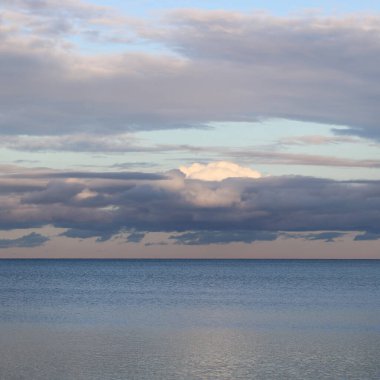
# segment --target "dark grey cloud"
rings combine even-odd
[[[158,166],[158,164],[154,162],[119,162],[121,163],[116,163],[110,166],[111,168],[122,169],[141,168],[150,168]]]
[[[65,231],[61,234],[59,235],[70,238],[85,239],[97,237],[96,242],[103,242],[111,239],[114,234],[118,232],[117,231],[113,231],[95,230],[77,229],[73,228]]]
[[[106,240],[123,231],[133,231],[138,234],[152,232],[183,233],[177,237],[173,237],[173,241],[194,243],[198,242],[239,241],[270,240],[280,234],[299,234],[298,238],[329,241],[338,238],[351,231],[362,231],[380,235],[380,213],[380,181],[336,181],[327,179],[297,176],[267,177],[257,179],[231,178],[218,182],[186,179],[178,170],[165,173],[165,180],[131,180],[128,176],[115,182],[113,177],[101,179],[89,176],[74,182],[55,179],[47,183],[43,190],[33,192],[26,188],[24,193],[14,193],[12,197],[4,195],[0,198],[0,229],[27,228],[49,225],[67,229],[63,236],[79,238],[97,237],[101,240]]]
[[[300,238],[311,241],[320,240],[327,242],[333,242],[338,238],[344,237],[344,236],[348,234],[344,232],[332,231],[330,232],[311,233],[307,234],[294,234],[285,233],[287,234],[282,234],[283,237],[288,238]]]
[[[15,174],[10,177],[15,178],[29,178],[66,179],[72,178],[83,179],[95,179],[118,180],[163,180],[167,178],[162,174],[151,173],[141,172],[128,172],[124,171],[112,172],[94,172],[86,171],[88,172],[76,171],[54,171],[51,170],[47,171],[37,171],[30,174],[26,172]]]
[[[273,241],[279,238],[292,239],[302,239],[312,241],[321,240],[325,242],[333,242],[338,238],[346,236],[348,232],[341,232],[333,231],[329,232],[307,233],[290,233],[267,231],[192,231],[186,233],[170,236],[169,239],[174,240],[176,244],[185,245],[197,245],[220,244],[225,244],[237,242],[250,244],[256,241]]]
[[[67,202],[82,191],[86,187],[82,184],[78,183],[70,183],[62,181],[52,181],[47,184],[45,189],[43,190],[32,192],[22,198],[22,202],[26,203],[35,204],[64,203]]]
[[[13,193],[22,193],[42,190],[46,189],[44,185],[35,184],[15,183],[5,183],[2,181],[0,181],[0,195],[5,194],[9,195]]]
[[[376,240],[380,240],[380,232],[374,232],[368,231],[366,232],[355,236],[354,240],[357,241],[365,241]]]
[[[49,175],[49,177],[58,178],[72,178],[89,179],[93,178],[115,180],[162,180],[166,179],[165,175],[152,173],[134,172],[58,172]]]
[[[96,238],[96,242],[100,243],[101,242],[109,241],[112,237],[120,232],[118,229],[114,230],[108,230],[99,226],[99,229],[77,229],[75,228],[69,229],[60,234],[60,236],[69,237],[67,238],[83,239]],[[146,234],[143,232],[134,231],[134,232],[128,234],[126,241],[128,243],[138,243],[142,241]]]
[[[11,248],[31,248],[40,246],[50,240],[51,239],[47,237],[37,233],[34,232],[27,235],[25,235],[19,238],[13,239],[0,239],[0,249]]]
[[[240,242],[248,244],[258,241],[273,241],[277,239],[278,235],[277,233],[268,231],[194,231],[170,236],[169,239],[173,240],[175,244],[184,245],[198,245],[221,244],[225,244],[237,242]]]
[[[127,240],[128,243],[137,243],[141,242],[144,238],[145,237],[145,233],[141,232],[132,232],[132,233],[128,235]]]
[[[0,126],[3,134],[53,135],[85,133],[105,134],[129,131],[171,128],[200,127],[212,121],[253,121],[268,118],[282,118],[317,122],[348,127],[335,131],[380,140],[379,109],[380,91],[377,86],[380,76],[379,16],[315,17],[276,17],[262,14],[213,11],[182,10],[176,12],[159,23],[142,26],[137,21],[136,34],[145,41],[161,44],[177,54],[165,54],[132,52],[109,56],[87,57],[61,47],[77,32],[69,27],[58,25],[55,29],[64,29],[68,37],[51,38],[49,32],[32,29],[33,35],[25,35],[1,24],[0,37],[3,42],[0,49],[0,111],[2,115]],[[45,11],[45,18],[54,17],[52,11]],[[28,1],[14,3],[25,8]]]

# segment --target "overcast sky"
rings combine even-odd
[[[154,1],[2,0],[0,9],[0,257],[74,257],[321,258],[380,258],[380,5],[372,1],[292,1],[290,5],[280,1]]]

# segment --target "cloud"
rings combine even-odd
[[[376,240],[380,240],[380,232],[375,232],[367,231],[367,232],[355,236],[354,240],[357,241],[363,241]]]
[[[50,240],[50,238],[34,232],[31,233],[23,236],[19,238],[13,239],[0,239],[0,249],[11,248],[30,248],[37,247],[42,245],[46,242]]]
[[[4,19],[21,35],[30,35],[42,38],[46,37],[55,38],[73,35],[80,36],[89,40],[97,40],[105,42],[107,40],[128,41],[126,34],[128,28],[124,28],[124,39],[116,37],[117,28],[131,21],[131,18],[124,17],[110,7],[94,5],[89,2],[74,0],[65,0],[64,2],[55,0],[32,1],[28,0],[3,0],[2,2]]]
[[[355,159],[313,154],[294,153],[272,150],[291,145],[316,145],[346,143],[358,143],[360,139],[344,136],[298,136],[281,139],[267,150],[253,146],[248,149],[235,149],[224,146],[199,146],[179,144],[164,144],[149,146],[134,144],[135,138],[129,135],[117,134],[108,136],[102,135],[80,134],[81,135],[47,136],[40,137],[26,136],[6,136],[1,139],[0,146],[10,149],[35,152],[48,151],[120,153],[144,152],[155,153],[180,152],[193,153],[202,153],[206,156],[217,157],[227,157],[241,161],[261,163],[272,165],[301,165],[364,168],[380,168],[380,160],[374,159]],[[147,167],[158,166],[154,163],[138,162],[136,163],[125,163],[112,165],[116,168]],[[183,170],[187,171],[199,169],[182,166]],[[230,171],[236,171],[232,167]]]
[[[288,239],[302,239],[312,241],[321,240],[325,242],[333,242],[338,238],[346,236],[348,232],[341,232],[333,231],[313,233],[285,233],[280,231],[276,232],[270,231],[246,231],[194,231],[170,236],[169,239],[175,241],[175,244],[186,245],[199,245],[218,244],[241,243],[250,244],[257,241],[273,241],[279,238]]]
[[[353,144],[361,142],[359,141],[361,140],[350,137],[344,136],[334,136],[312,135],[306,135],[304,136],[296,136],[283,138],[278,141],[279,144],[284,146],[291,145],[323,145],[330,144],[351,143]]]
[[[144,239],[145,235],[145,233],[139,232],[134,232],[130,234],[129,234],[127,238],[127,242],[130,243],[139,243]]]
[[[26,173],[18,173],[13,175],[13,178],[47,178],[54,179],[58,178],[65,179],[97,179],[120,180],[163,180],[167,177],[161,174],[141,172],[95,172],[87,171],[89,172],[79,171],[56,171],[49,170],[45,171],[39,171],[30,174]]]
[[[206,181],[220,181],[229,178],[243,177],[246,178],[260,178],[262,174],[257,171],[239,165],[231,162],[222,161],[205,164],[195,163],[188,167],[184,166],[180,166],[180,171],[185,174],[186,178],[192,179],[196,179]]]
[[[175,244],[184,245],[200,245],[219,244],[223,244],[236,243],[236,242],[249,244],[258,241],[272,241],[276,240],[278,236],[277,233],[265,231],[195,231],[193,232],[188,232],[183,234],[175,235],[170,236],[169,239],[175,241]]]
[[[53,136],[36,137],[30,136],[9,136],[2,138],[1,145],[9,149],[34,152],[35,151],[53,151],[84,152],[130,152],[149,151],[149,148],[134,145],[135,139],[130,135],[113,135],[109,136],[105,135],[100,135],[94,136],[90,134],[74,134],[76,135]]]
[[[121,18],[107,7],[88,7],[85,3],[46,1],[35,7],[28,1],[6,2],[0,26],[0,82],[0,128],[3,135],[21,135],[116,134],[131,131],[177,128],[202,127],[211,122],[255,121],[264,119],[279,118],[316,122],[345,127],[334,131],[380,140],[379,88],[375,85],[379,82],[380,39],[379,16],[309,17],[276,17],[269,14],[198,10],[181,10],[169,14],[161,20],[131,20]],[[126,35],[132,30],[136,41],[162,45],[161,53],[151,50],[87,55],[72,43],[77,36],[91,36],[99,42]],[[115,27],[122,28],[124,34],[115,32]]]
[[[55,181],[50,181],[44,190],[36,191],[30,193],[20,200],[24,203],[40,204],[59,203],[63,203],[68,201],[78,194],[80,194],[85,187],[83,184],[75,182]]]
[[[322,240],[326,242],[333,242],[338,238],[343,237],[348,234],[345,232],[330,231],[328,232],[313,233],[305,234],[295,234],[290,233],[282,234],[283,237],[288,238],[299,238],[311,241]]]
[[[60,234],[60,236],[62,236],[70,238],[85,239],[97,237],[96,242],[99,242],[98,243],[107,241],[111,239],[113,235],[117,233],[119,231],[108,231],[100,229],[98,230],[77,229],[73,228],[67,230]]]
[[[150,168],[158,166],[158,163],[152,162],[119,162],[121,163],[116,163],[110,166],[112,168],[122,169],[141,168]]]
[[[5,194],[9,195],[15,193],[22,193],[35,191],[44,190],[45,187],[41,184],[21,183],[14,183],[14,181],[8,181],[0,180],[0,195]]]
[[[80,172],[75,180],[67,180],[68,174],[59,180],[53,172],[38,176],[34,173],[33,181],[42,188],[18,187],[26,178],[3,173],[9,185],[8,190],[0,195],[0,229],[7,230],[14,228],[35,228],[48,225],[67,229],[63,236],[75,238],[98,237],[102,242],[124,231],[132,231],[136,234],[154,232],[193,234],[181,237],[185,241],[206,241],[205,234],[209,234],[208,240],[219,239],[248,241],[264,236],[274,236],[280,234],[298,234],[301,239],[331,241],[350,231],[361,231],[376,234],[380,234],[380,216],[378,211],[380,207],[380,181],[337,181],[329,179],[295,176],[276,176],[256,178],[227,178],[221,181],[203,181],[187,178],[178,170],[171,171],[157,177],[125,173],[119,176]],[[132,239],[140,238],[132,234]]]
[[[333,156],[299,153],[295,153],[257,150],[253,149],[235,149],[228,152],[231,157],[240,160],[251,161],[253,160],[258,163],[274,164],[322,166],[339,167],[380,168],[380,160],[376,159],[356,159],[344,158]]]

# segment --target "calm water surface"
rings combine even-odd
[[[380,261],[355,260],[351,261],[242,260],[1,260],[0,265],[0,379],[200,379],[380,379]]]

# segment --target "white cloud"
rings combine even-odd
[[[76,194],[75,198],[81,201],[82,200],[94,197],[98,195],[98,193],[90,190],[89,189],[85,189],[80,192],[81,193]]]
[[[221,181],[227,178],[234,178],[238,177],[251,178],[258,178],[262,177],[261,173],[246,167],[243,167],[237,164],[231,162],[223,161],[214,162],[207,164],[194,163],[190,166],[181,166],[180,171],[185,174],[186,178],[192,179],[196,179],[206,181]]]

